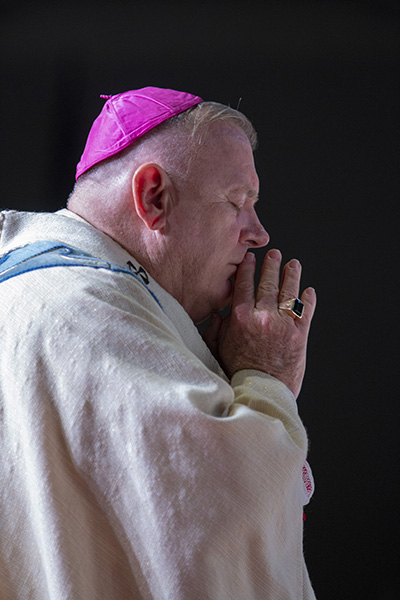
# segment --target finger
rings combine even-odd
[[[232,307],[244,304],[254,307],[254,285],[255,263],[255,256],[252,252],[247,252],[241,264],[239,266],[235,278],[232,300]]]
[[[304,327],[305,324],[308,327],[313,317],[315,311],[317,299],[315,289],[310,287],[305,289],[302,294],[300,298],[304,305],[303,316],[301,320]]]
[[[278,299],[280,272],[280,269],[282,257],[280,251],[275,249],[272,249],[266,254],[263,265],[259,284],[257,292],[256,305],[260,308],[268,307],[272,308],[276,308]]]
[[[282,276],[282,281],[278,297],[278,302],[282,302],[289,299],[293,298],[297,298],[299,294],[300,281],[301,273],[301,267],[300,263],[295,259],[293,259],[285,265]]]

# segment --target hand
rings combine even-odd
[[[265,257],[260,280],[256,295],[254,288],[255,256],[251,252],[247,253],[236,274],[230,315],[224,320],[219,316],[212,318],[204,337],[210,348],[217,357],[230,378],[238,371],[244,369],[256,369],[272,375],[286,384],[296,398],[300,391],[305,369],[307,340],[310,326],[316,303],[316,296],[313,288],[307,288],[300,297],[304,307],[303,317],[294,319],[286,312],[278,309],[278,303],[299,296],[301,265],[297,260],[292,260],[284,266],[281,284],[280,281],[281,253],[277,250],[270,250]]]

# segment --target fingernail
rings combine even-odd
[[[251,263],[255,261],[255,257],[254,253],[250,252],[247,252],[244,258],[245,261],[247,262],[251,262]]]
[[[293,260],[289,261],[288,266],[293,269],[297,269],[296,270],[300,268],[300,264],[298,260],[296,259],[291,259]]]
[[[281,255],[280,251],[276,249],[273,249],[268,252],[268,257],[272,259],[273,260],[279,260],[281,259]]]

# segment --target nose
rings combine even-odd
[[[269,243],[270,237],[268,233],[264,228],[260,222],[254,210],[251,220],[246,227],[242,229],[240,239],[241,243],[246,243],[250,247],[256,248],[265,246]]]

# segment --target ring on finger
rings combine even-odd
[[[286,312],[294,319],[298,318],[302,318],[304,310],[304,305],[299,298],[292,298],[278,304],[278,309]]]

